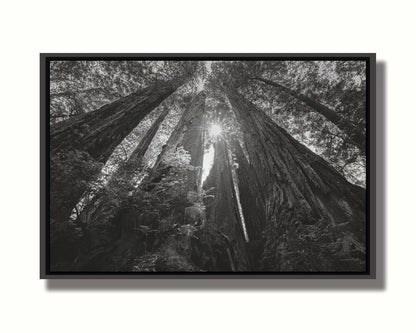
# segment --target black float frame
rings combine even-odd
[[[167,53],[152,54],[114,53],[41,53],[40,58],[40,279],[119,279],[158,278],[225,279],[240,278],[308,279],[376,279],[376,53],[370,53],[273,53],[261,54],[248,53],[233,54],[229,53],[223,54],[216,53],[198,54],[187,53],[183,54]],[[366,272],[298,272],[225,272],[165,272],[152,273],[140,272],[51,272],[49,265],[49,128],[49,62],[54,60],[202,60],[220,61],[225,60],[281,60],[329,60],[355,60],[366,61],[366,220]]]

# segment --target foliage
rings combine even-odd
[[[52,155],[50,160],[51,184],[51,196],[56,200],[62,204],[65,199],[72,197],[67,193],[70,191],[81,192],[81,193],[87,189],[88,181],[93,179],[92,177],[102,168],[102,164],[97,162],[93,159],[92,159],[88,153],[76,150],[72,150],[70,151],[62,151]],[[68,179],[77,179],[77,181],[71,183],[69,188]]]
[[[112,60],[110,61],[51,61],[50,66],[50,96],[51,100],[50,107],[50,119],[52,124],[66,119],[76,115],[92,111],[119,98],[146,87],[158,81],[167,81],[173,78],[188,75],[197,69],[199,74],[203,70],[198,62],[164,61],[120,61]]]
[[[102,168],[102,164],[97,162],[90,157],[88,153],[72,150],[73,151],[59,152],[51,156],[50,165],[50,195],[55,204],[51,207],[64,207],[74,205],[76,198],[71,197],[72,190],[78,193],[84,192],[88,187],[88,179],[92,180],[92,177]],[[53,269],[57,270],[64,269],[68,269],[67,264],[71,268],[79,250],[83,247],[82,241],[83,233],[77,224],[62,218],[55,220],[51,218],[50,223],[51,248]],[[76,179],[78,180],[68,185],[68,179]],[[57,212],[53,216],[65,216],[61,212]]]

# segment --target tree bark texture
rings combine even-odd
[[[294,139],[267,116],[232,88],[225,88],[226,93],[245,135],[244,142],[249,155],[250,166],[255,172],[264,196],[265,227],[263,231],[265,235],[261,260],[262,270],[295,272],[310,271],[365,271],[365,190],[348,182],[325,161]]]
[[[212,194],[214,198],[207,198],[206,201],[207,226],[212,227],[218,231],[218,237],[223,239],[225,245],[220,248],[224,253],[219,253],[216,257],[216,270],[223,271],[247,271],[250,267],[250,263],[242,224],[239,214],[237,203],[236,193],[234,187],[227,145],[224,139],[219,139],[214,145],[215,150],[213,166],[204,184],[204,188],[209,189],[213,188]]]
[[[159,116],[154,122],[135,149],[129,157],[128,162],[137,162],[139,159],[141,162],[149,146],[156,134],[161,124],[164,120],[169,112],[169,108],[165,107],[163,111]]]
[[[249,163],[242,149],[240,143],[236,140],[232,140],[232,148],[236,161],[238,164],[236,171],[238,182],[241,203],[245,220],[247,231],[249,238],[249,243],[247,244],[252,261],[254,270],[259,269],[258,264],[259,264],[264,242],[264,237],[263,232],[265,228],[265,224],[266,218],[265,213],[264,194],[257,178],[256,172]]]
[[[165,172],[170,168],[166,160],[167,156],[175,153],[176,149],[181,146],[190,154],[191,159],[190,163],[194,170],[188,170],[186,178],[188,185],[188,191],[198,192],[200,188],[201,182],[202,168],[203,158],[204,128],[205,93],[202,92],[195,96],[188,106],[158,157],[151,174],[151,182],[155,182],[159,181],[161,175],[166,176]]]

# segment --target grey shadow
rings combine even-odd
[[[386,225],[385,195],[386,177],[386,135],[385,126],[386,104],[386,62],[376,62],[376,133],[375,140],[372,144],[372,150],[375,144],[376,155],[372,162],[376,167],[371,169],[375,171],[375,186],[372,186],[372,199],[375,195],[376,241],[376,279],[311,279],[307,278],[295,279],[248,279],[244,278],[228,279],[211,279],[207,278],[201,279],[175,279],[159,277],[155,279],[57,279],[45,281],[45,287],[47,291],[105,291],[113,292],[124,291],[132,292],[136,291],[143,292],[149,291],[153,292],[180,291],[186,292],[201,291],[263,291],[267,292],[274,291],[282,292],[289,291],[386,291],[386,239],[385,235]]]

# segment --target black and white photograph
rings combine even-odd
[[[370,236],[368,189],[369,169],[369,122],[370,56],[258,57],[248,55],[236,57],[114,56],[45,56],[44,60],[45,136],[45,189],[44,262],[46,274],[123,274],[140,275],[166,273],[195,274],[369,274]]]

